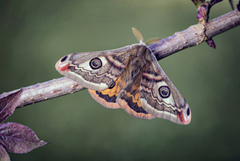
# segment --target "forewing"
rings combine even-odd
[[[129,62],[129,57],[135,49],[136,45],[131,45],[121,48],[112,50],[95,52],[90,52],[74,53],[67,55],[63,57],[57,62],[55,66],[59,73],[69,78],[74,80],[80,84],[84,87],[94,90],[98,90],[100,91],[106,89],[114,84],[114,83],[124,70]]]
[[[140,86],[140,101],[142,106],[148,113],[153,115],[156,117],[163,118],[179,124],[188,124],[191,119],[191,112],[188,104],[186,101],[164,72],[158,63],[155,57],[149,49],[145,54],[146,61],[147,61],[143,69]]]

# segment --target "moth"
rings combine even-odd
[[[188,124],[191,120],[191,111],[187,102],[170,80],[159,65],[153,53],[143,41],[142,35],[137,29],[133,28],[134,35],[135,35],[141,43],[130,45],[117,49],[93,52],[84,52],[72,53],[62,57],[55,65],[56,68],[59,73],[77,82],[86,88],[87,88],[91,96],[100,104],[108,108],[116,109],[121,108],[131,115],[137,118],[144,119],[163,118],[179,124]]]

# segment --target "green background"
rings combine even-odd
[[[215,50],[209,47],[204,43],[198,46],[184,50],[164,59],[159,62],[166,73],[188,102],[192,111],[192,121],[188,126],[179,125],[163,119],[143,120],[137,119],[129,115],[123,110],[112,110],[104,108],[93,100],[86,90],[80,92],[28,106],[17,110],[7,121],[21,123],[33,129],[40,138],[51,143],[26,154],[9,154],[12,161],[32,160],[36,161],[71,160],[188,160],[240,160],[240,154],[240,115],[239,99],[240,95],[240,79],[239,75],[240,67],[239,40],[240,28],[238,27],[214,37],[217,48]],[[51,0],[47,1],[35,0],[23,0],[19,1],[1,0],[0,5],[0,88],[1,93],[42,82],[61,77],[54,67],[56,61],[64,55],[72,52],[95,51],[117,48],[137,42],[131,31],[131,27],[135,27],[140,30],[146,40],[153,37],[164,38],[197,23],[196,14],[196,8],[190,0],[170,0],[166,1],[156,0],[68,0]],[[224,1],[212,8],[210,18],[214,18],[231,11],[228,1]]]

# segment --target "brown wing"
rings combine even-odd
[[[143,45],[138,48],[137,52],[131,57],[131,61],[129,63],[129,73],[129,80],[125,88],[123,88],[118,96],[117,101],[118,104],[128,113],[133,116],[137,118],[144,119],[152,119],[156,117],[150,114],[145,110],[143,108],[140,101],[140,92],[139,94],[142,69],[146,63],[143,53],[145,53],[147,49],[148,48],[144,45]]]
[[[149,49],[145,54],[146,64],[143,68],[143,71],[141,79],[140,88],[140,101],[144,109],[149,113],[157,117],[166,119],[174,122],[180,124],[188,124],[191,119],[191,114],[189,106],[185,99],[183,97],[164,72],[158,63],[155,57]]]
[[[112,108],[115,109],[120,108],[119,104],[116,101],[116,99],[121,90],[125,87],[129,78],[129,67],[127,66],[125,70],[123,72],[118,78],[113,85],[108,88],[104,90],[100,91],[92,90],[90,89],[88,90],[91,96],[99,103],[104,106],[108,108]]]
[[[117,103],[128,113],[133,116],[137,118],[144,119],[152,119],[156,117],[152,115],[145,111],[142,107],[140,100],[140,96],[139,92],[141,76],[142,75],[138,74],[133,79],[129,81],[127,85],[120,93],[117,99]]]
[[[89,92],[94,99],[99,103],[108,108],[112,108],[114,109],[122,107],[127,113],[137,118],[145,119],[149,119],[156,118],[152,115],[147,113],[141,106],[139,94],[140,83],[141,77],[140,70],[144,64],[144,62],[139,56],[138,58],[139,53],[143,52],[147,49],[145,48],[147,47],[139,45],[136,49],[130,56],[130,60],[128,64],[123,72],[115,82],[114,86],[110,88],[101,91],[89,90]]]
[[[69,78],[74,80],[86,88],[94,90],[98,90],[100,91],[106,89],[112,85],[122,73],[126,67],[129,61],[129,56],[134,53],[138,45],[131,45],[125,47],[113,50],[104,51],[96,52],[91,52],[75,53],[67,55],[63,57],[57,62],[55,66],[59,73]]]

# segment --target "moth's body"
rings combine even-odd
[[[151,50],[144,44],[141,43],[127,46],[118,49],[95,52],[85,52],[69,54],[60,59],[56,64],[56,69],[63,75],[74,80],[79,83],[84,87],[88,88],[91,95],[97,102],[108,108],[122,108],[131,115],[138,118],[145,119],[151,119],[157,117],[169,120],[179,124],[188,124],[191,119],[191,114],[189,106],[183,97],[169,79],[161,68]]]

